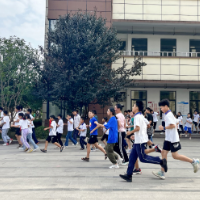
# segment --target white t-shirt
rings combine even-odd
[[[1,118],[5,117],[4,116],[3,112],[2,110],[0,117]],[[0,124],[3,123],[3,119],[2,121],[1,119]]]
[[[134,133],[135,137],[135,144],[139,144],[146,143],[148,141],[147,128],[147,124],[145,123],[144,116],[141,114],[137,114],[136,116],[135,114],[134,121],[134,129],[135,129],[137,125],[138,127],[139,125],[140,129],[139,131]]]
[[[146,125],[149,125],[150,123],[144,116],[144,121]]]
[[[73,122],[74,124],[74,128],[77,128],[79,126],[80,122],[80,115],[78,113],[75,117],[74,115],[74,122]]]
[[[73,131],[74,129],[73,128],[73,118],[70,118],[68,122],[68,127],[68,131]],[[72,123],[69,122],[70,120]]]
[[[31,120],[34,118],[31,113],[30,116]],[[32,122],[32,128],[35,128],[33,121]]]
[[[2,129],[9,129],[10,127],[10,120],[9,116],[4,116],[3,121],[2,119],[3,123],[7,123],[3,125]]]
[[[19,124],[22,130],[24,129],[28,129],[28,120],[26,120],[20,119],[18,126]]]
[[[165,121],[165,113],[162,113],[162,121]]]
[[[192,122],[192,119],[191,118],[187,118],[186,121],[186,126],[187,128],[191,128],[192,126],[192,124],[188,122]]]
[[[179,128],[179,126],[180,120],[175,118],[176,120],[176,124],[178,130]]]
[[[83,130],[85,131],[80,131],[80,136],[85,137],[86,137],[87,131],[86,124],[84,123],[82,124],[81,124],[79,128],[81,129],[79,130]]]
[[[61,118],[58,122],[59,127],[57,127],[57,132],[63,134],[63,125],[64,127],[63,120]]]
[[[193,114],[194,118],[193,120],[194,122],[198,122],[199,116],[199,114]]]
[[[175,143],[180,141],[179,138],[179,137],[176,126],[176,119],[172,113],[173,112],[170,112],[166,114],[165,117],[165,127],[169,126],[171,124],[175,125],[175,128],[171,129],[166,129],[165,132],[165,140],[171,142],[171,143]]]
[[[104,126],[103,131],[103,133],[109,135],[109,129],[106,129]],[[108,123],[106,122],[102,125],[106,125]]]
[[[23,112],[19,112],[17,113],[16,114],[14,120],[15,124],[15,125],[19,125],[19,122],[15,122],[15,121],[19,120],[19,118],[18,114]]]
[[[156,112],[155,112],[152,114],[153,118],[153,122],[158,122],[158,118],[157,117],[158,113]]]
[[[178,117],[179,121],[179,125],[183,125],[182,119],[184,118],[181,116]]]
[[[32,133],[32,129],[33,123],[31,120],[28,120],[28,125],[29,133]]]
[[[51,130],[49,134],[49,136],[56,136],[56,123],[57,122],[53,121],[52,120],[51,125],[53,128],[49,129]]]

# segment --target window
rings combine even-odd
[[[190,42],[190,52],[191,52],[190,56],[193,57],[200,57],[200,40],[191,39]]]
[[[121,45],[119,50],[122,51],[126,51],[126,41],[122,41],[121,42],[120,41]]]
[[[131,91],[131,109],[133,107],[136,102],[136,100],[140,100],[143,101],[144,107],[144,111],[146,109],[147,101],[147,91],[138,91],[134,90],[136,91]]]
[[[196,109],[199,113],[200,109],[200,92],[191,91],[190,94],[190,113],[193,114]]]
[[[168,99],[170,103],[170,108],[173,114],[177,113],[176,112],[176,92],[174,91],[161,91],[160,94],[160,100],[164,99]],[[162,116],[162,112],[160,112],[160,116]]]
[[[132,38],[132,51],[134,52],[134,56],[135,55],[147,56],[147,39],[145,38]]]
[[[161,56],[176,56],[176,39],[161,39]]]

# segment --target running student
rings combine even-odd
[[[176,120],[176,128],[179,135],[180,138],[179,124],[180,120],[179,120],[177,115],[174,115],[174,116]]]
[[[85,121],[84,117],[81,117],[80,124],[80,126],[78,127],[80,139],[80,143],[81,149],[79,150],[84,150],[85,149],[85,145],[87,145],[87,143],[85,141],[86,136],[87,132],[87,128],[85,122],[83,121]]]
[[[161,117],[163,129],[160,134],[164,134],[165,132],[165,115],[162,111],[161,114],[162,112],[162,117]]]
[[[165,99],[159,102],[159,104],[160,108],[165,115],[165,139],[162,152],[162,157],[163,159],[167,159],[167,156],[170,150],[172,154],[172,156],[174,159],[184,161],[192,164],[194,171],[195,174],[198,171],[199,167],[199,159],[192,159],[187,157],[183,155],[179,155],[178,152],[181,148],[180,140],[178,134],[176,127],[176,120],[169,107],[169,100]],[[164,169],[160,169],[162,170],[158,172],[153,172],[153,174],[161,179],[165,179],[165,173]],[[163,126],[159,126],[159,130],[163,130]]]
[[[155,113],[152,109],[151,113],[153,117],[153,134],[155,133],[156,125],[157,127],[158,117],[157,119],[158,114],[156,111]]]
[[[188,113],[185,126],[184,128],[185,132],[185,137],[187,137],[187,133],[191,134],[190,135],[189,139],[191,140],[192,128],[192,120],[190,116],[190,113]]]
[[[193,115],[193,123],[195,127],[196,131],[197,132],[198,131],[197,126],[197,125],[199,121],[199,115],[197,111],[195,109],[195,111]]]
[[[55,120],[55,116],[53,115],[50,116],[51,123],[50,127],[44,129],[45,131],[50,129],[49,135],[46,140],[45,144],[45,148],[40,150],[44,153],[47,153],[47,149],[49,142],[53,141],[52,142],[52,143],[60,148],[60,152],[64,151],[63,150],[63,147],[59,144],[57,142],[56,129],[56,125],[57,127]]]
[[[95,147],[102,151],[105,155],[105,159],[107,159],[107,155],[105,150],[99,145],[98,144],[98,140],[97,138],[98,134],[97,130],[98,128],[95,122],[97,122],[96,118],[94,117],[95,115],[95,111],[93,110],[94,111],[89,111],[88,115],[90,119],[90,125],[89,123],[90,129],[90,138],[87,144],[87,156],[81,160],[85,161],[89,162],[89,157],[91,149],[90,150],[90,145],[93,145],[93,143]]]
[[[74,131],[73,126],[73,117],[72,119],[71,115],[68,114],[66,118],[68,120],[67,124],[63,124],[68,126],[68,131],[66,136],[65,147],[68,147],[68,140],[70,139],[74,145],[76,145],[79,143],[72,137],[73,129]]]
[[[98,128],[100,128],[98,127],[104,128],[108,130],[109,129],[108,141],[107,142],[106,148],[105,148],[109,159],[112,163],[113,165],[109,167],[110,169],[115,168],[115,169],[119,168],[118,162],[121,162],[121,160],[118,156],[118,155],[114,153],[114,147],[118,140],[118,124],[117,120],[115,116],[115,112],[114,108],[109,108],[107,112],[107,114],[110,118],[110,119],[107,124],[102,125],[97,123],[97,121],[95,122]]]
[[[63,143],[61,139],[63,133],[63,129],[64,123],[63,122],[62,115],[59,114],[58,117],[59,122],[58,120],[57,131],[56,129],[57,133],[57,139],[59,144],[63,147]]]
[[[4,108],[0,107],[0,126],[3,122],[3,118],[4,116],[3,109]],[[0,134],[2,130],[2,127],[0,127]]]
[[[148,138],[147,131],[147,126],[145,122],[144,117],[142,114],[143,108],[143,102],[138,100],[137,99],[136,103],[133,108],[133,112],[136,113],[134,117],[134,130],[132,131],[135,135],[135,143],[131,152],[129,159],[129,163],[127,171],[128,172],[124,175],[120,175],[121,178],[129,182],[132,182],[132,176],[134,167],[136,162],[139,156],[140,161],[146,163],[157,164],[161,165],[167,172],[167,163],[166,159],[161,160],[159,157],[154,157],[146,155],[145,151],[147,147]]]
[[[178,112],[179,126],[179,136],[181,133],[181,131],[183,135],[184,133],[183,122],[183,118],[181,112]]]
[[[103,135],[101,139],[101,140],[104,144],[106,147],[107,144],[109,132],[109,130],[104,127],[103,126]],[[108,120],[107,117],[104,117],[102,120],[104,126],[106,125]]]
[[[29,128],[28,122],[25,115],[23,113],[19,113],[18,116],[20,120],[19,119],[18,125],[11,125],[11,127],[13,127],[20,128],[22,132],[21,142],[22,142],[25,148],[24,150],[28,152],[29,153],[31,153],[33,150],[30,146],[28,142],[27,141],[27,137],[29,133],[29,131],[28,126]]]
[[[12,143],[13,139],[10,138],[7,134],[9,130],[10,126],[10,119],[8,115],[8,112],[7,111],[3,111],[4,116],[2,122],[4,122],[0,125],[2,125],[2,138],[4,142],[4,144],[2,145],[7,146]]]

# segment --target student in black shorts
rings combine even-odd
[[[109,130],[107,130],[104,126],[103,131],[103,135],[101,139],[101,140],[105,145],[106,147],[108,139]],[[106,125],[108,120],[107,117],[105,117],[102,119],[103,125]]]
[[[93,145],[94,143],[94,146],[104,153],[105,157],[105,159],[107,159],[107,155],[106,152],[103,147],[101,147],[98,143],[98,132],[97,130],[98,128],[95,122],[97,122],[97,119],[93,116],[95,116],[96,111],[92,110],[94,111],[89,111],[88,115],[90,119],[90,125],[89,123],[90,131],[90,136],[87,146],[87,156],[85,158],[81,158],[81,160],[88,162],[89,162],[89,157],[91,149],[90,150],[90,145]]]

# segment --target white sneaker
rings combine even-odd
[[[132,149],[128,149],[127,152],[129,155],[131,153]]]
[[[187,134],[185,134],[185,137],[187,137]]]
[[[161,132],[159,133],[162,135],[165,133]]]
[[[118,166],[120,165],[116,164],[111,166],[108,168],[112,169],[115,168],[113,169],[118,169],[120,167]]]
[[[195,162],[191,163],[193,167],[194,171],[195,174],[199,169],[199,159],[193,159],[194,161]]]
[[[191,140],[191,137],[188,139]]]
[[[22,147],[20,147],[19,150],[24,150],[24,148]]]
[[[129,164],[129,162],[122,162],[123,167],[124,166]]]
[[[153,171],[152,173],[157,177],[163,180],[165,179],[164,173],[162,171],[156,172]]]
[[[118,165],[122,165],[122,163],[123,159],[119,157],[117,161]]]
[[[4,143],[3,146],[6,146],[7,144],[8,143]]]
[[[37,149],[33,149],[33,152],[37,151],[38,149],[39,151],[39,147],[35,148]]]

